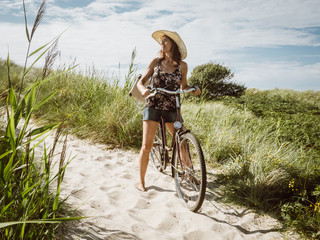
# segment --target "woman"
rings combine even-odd
[[[187,51],[184,43],[178,34],[178,33],[165,30],[160,30],[153,33],[152,37],[161,45],[160,56],[152,60],[147,68],[145,73],[141,78],[137,85],[137,87],[145,99],[150,94],[150,90],[143,85],[150,79],[151,83],[154,87],[159,87],[174,91],[180,89],[187,90],[191,88],[187,83],[187,75],[188,67],[186,62],[182,61],[187,55]],[[174,130],[173,124],[176,119],[175,102],[175,95],[164,95],[158,92],[158,94],[147,99],[146,106],[143,113],[143,138],[142,145],[139,156],[139,161],[140,181],[137,188],[142,191],[146,191],[145,182],[145,176],[149,159],[149,154],[151,150],[161,115],[166,120],[166,126],[171,134],[173,134]],[[201,92],[197,86],[193,94],[198,96]]]

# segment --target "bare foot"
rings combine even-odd
[[[136,187],[139,191],[146,192],[147,191],[145,187],[146,186],[144,186],[140,183],[138,183],[137,182]]]

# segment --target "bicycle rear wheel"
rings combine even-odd
[[[160,124],[157,130],[153,144],[153,146],[150,152],[150,159],[152,164],[154,168],[161,172],[165,169],[165,164],[164,153],[162,137],[162,128]]]
[[[185,133],[180,136],[180,140],[175,150],[174,163],[174,167],[172,168],[173,174],[175,180],[176,190],[178,195],[185,203],[190,210],[194,212],[198,211],[202,205],[205,197],[206,185],[207,180],[206,177],[206,169],[205,162],[202,150],[200,145],[195,137],[190,133]]]

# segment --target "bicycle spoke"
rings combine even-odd
[[[161,128],[159,127],[156,134],[150,154],[150,159],[152,164],[154,168],[161,172],[164,170],[163,166],[164,166],[163,162],[164,160],[162,143],[161,130]]]
[[[197,211],[201,206],[204,199],[206,184],[206,172],[204,160],[202,152],[199,144],[194,137],[194,136],[188,133],[181,136],[181,140],[179,144],[179,149],[177,149],[173,168],[177,192],[179,196],[186,204],[189,209],[193,211]]]

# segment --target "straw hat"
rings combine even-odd
[[[181,58],[182,60],[186,58],[187,56],[187,50],[185,45],[183,41],[177,32],[174,32],[166,30],[158,30],[153,33],[152,36],[160,45],[162,40],[162,39],[164,35],[168,36],[169,37],[173,40],[174,40],[178,47],[181,54]]]

